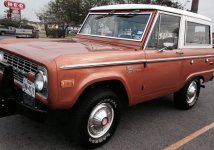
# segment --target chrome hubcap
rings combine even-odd
[[[110,128],[113,122],[114,118],[114,110],[111,104],[107,103],[101,103],[94,107],[91,113],[89,118],[87,127],[89,135],[94,138],[99,138],[106,134]]]
[[[197,97],[197,90],[198,92],[197,86],[197,82],[195,81],[193,81],[190,85],[187,91],[187,102],[188,104],[192,104],[196,101]]]

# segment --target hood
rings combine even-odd
[[[134,53],[134,48],[108,44],[89,41],[82,41],[78,39],[72,40],[60,40],[40,39],[36,40],[28,39],[18,39],[14,40],[10,39],[12,40],[4,40],[0,41],[0,49],[3,49],[7,51],[35,61],[38,62],[46,63],[52,61],[57,61],[55,62],[61,61],[60,64],[62,65],[73,64],[86,63],[90,63],[102,61],[116,61],[121,54],[128,55],[127,52],[133,51]]]

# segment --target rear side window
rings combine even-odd
[[[207,25],[200,24],[196,23],[190,22],[187,21],[186,26],[186,44],[209,44],[211,43],[210,36],[210,27]]]

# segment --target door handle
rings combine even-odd
[[[185,53],[181,51],[177,51],[176,54],[180,54],[181,55]]]

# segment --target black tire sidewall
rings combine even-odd
[[[193,79],[187,82],[185,86],[178,92],[176,93],[174,99],[175,97],[175,103],[178,108],[185,109],[189,109],[193,107],[197,102],[199,97],[200,91],[200,79],[198,78],[194,78],[196,79]],[[187,100],[187,92],[190,85],[194,80],[197,84],[197,94],[195,99],[192,103],[188,103]]]
[[[186,98],[186,103],[188,106],[189,107],[193,107],[196,103],[199,97],[200,89],[200,80],[196,78],[196,79],[191,80],[187,86],[186,89],[186,96],[185,94]],[[187,100],[187,92],[190,85],[194,80],[197,84],[197,94],[193,102],[192,103],[188,103]]]
[[[88,147],[96,147],[103,144],[109,140],[110,138],[114,133],[119,123],[120,117],[120,104],[119,99],[112,91],[108,90],[102,90],[105,92],[101,93],[97,93],[99,91],[93,91],[96,93],[94,97],[93,94],[93,93],[88,96],[88,98],[92,98],[90,105],[86,111],[85,110],[85,114],[82,120],[82,123],[80,123],[81,127],[80,125],[81,138],[85,144],[86,143]],[[111,126],[109,130],[103,136],[99,138],[95,138],[91,137],[87,130],[88,120],[92,111],[97,105],[98,105],[102,103],[106,103],[110,104],[113,108],[114,112],[114,118]]]

